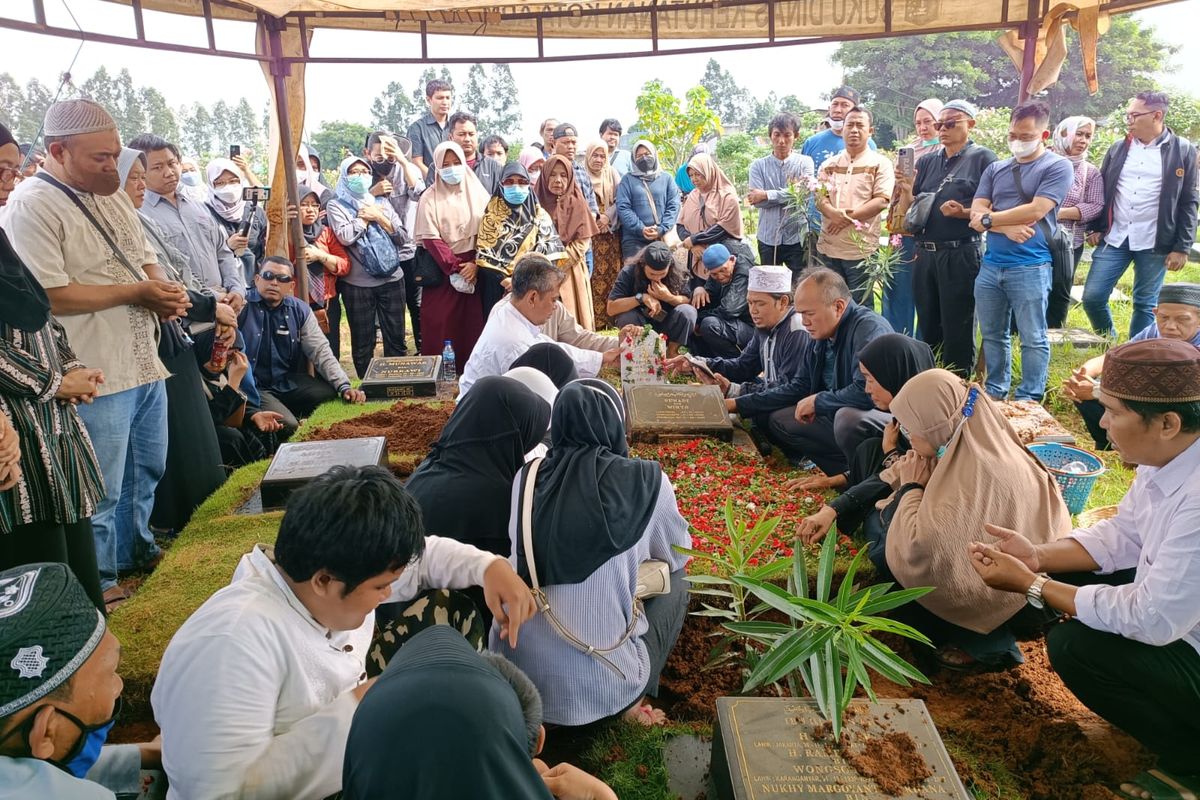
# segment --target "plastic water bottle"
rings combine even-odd
[[[453,383],[457,378],[455,354],[451,344],[451,340],[445,340],[442,355],[442,380],[448,383]]]

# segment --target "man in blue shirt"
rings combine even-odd
[[[802,182],[815,176],[815,166],[812,158],[793,151],[795,140],[799,130],[799,119],[789,112],[781,112],[769,122],[769,131],[772,147],[771,153],[753,162],[750,167],[747,202],[759,210],[759,222],[756,236],[760,261],[763,265],[787,265],[796,276],[806,265],[804,246],[808,225],[807,216],[789,210],[788,183]]]
[[[1011,381],[1010,320],[1014,315],[1021,340],[1022,379],[1013,399],[1041,401],[1045,390],[1050,356],[1045,313],[1052,272],[1050,242],[1057,225],[1057,210],[1073,183],[1074,171],[1070,161],[1047,150],[1049,106],[1041,100],[1018,105],[1011,113],[1008,141],[1013,157],[991,163],[982,175],[971,209],[971,229],[988,233],[986,250],[974,289],[987,372],[985,389],[993,399],[1007,399]]]

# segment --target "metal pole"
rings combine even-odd
[[[280,32],[287,22],[264,14],[259,19],[267,28],[271,72],[275,91],[277,118],[282,154],[285,159],[284,170],[287,199],[285,204],[285,222],[289,229],[289,239],[294,255],[295,273],[298,299],[308,303],[308,278],[303,235],[298,217],[289,224],[286,220],[286,207],[289,203],[298,210],[299,204],[297,179],[295,165],[297,150],[293,142],[290,126],[290,114],[285,78],[290,72],[290,66],[285,62]]]
[[[1029,0],[1027,10],[1027,17],[1024,27],[1024,45],[1019,98],[1019,102],[1025,102],[1030,98],[1031,94],[1029,90],[1036,67],[1036,49],[1041,25],[1040,0]]]

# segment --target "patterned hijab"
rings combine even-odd
[[[585,166],[591,179],[599,207],[602,212],[612,207],[615,202],[616,189],[620,179],[618,175],[609,162],[607,143],[598,140],[588,144],[585,153]],[[599,172],[593,171],[591,164],[593,154],[597,150],[604,154],[603,166]]]
[[[1092,118],[1084,116],[1070,116],[1061,121],[1054,129],[1053,142],[1055,151],[1077,164],[1083,161],[1086,157],[1087,151],[1077,156],[1069,156],[1068,152],[1073,143],[1076,134],[1081,127],[1088,125],[1092,126],[1094,132],[1097,125]]]
[[[526,253],[535,252],[552,257],[563,252],[562,244],[549,217],[539,204],[532,186],[524,203],[514,206],[503,197],[503,181],[516,177],[530,178],[526,168],[519,163],[511,163],[505,167],[499,184],[482,217],[476,242],[476,262],[478,266],[499,272],[506,277],[511,277],[516,262]]]
[[[541,178],[535,188],[537,199],[548,212],[563,244],[568,245],[577,240],[589,238],[600,232],[576,179],[573,165],[562,155],[552,155],[546,161]],[[549,189],[550,176],[555,167],[565,168],[567,184],[562,196],[555,196]]]

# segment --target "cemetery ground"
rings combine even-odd
[[[871,674],[878,697],[923,699],[967,789],[977,800],[1098,800],[1120,796],[1109,789],[1138,772],[1149,759],[1135,742],[1098,719],[1077,702],[1050,669],[1041,638],[1020,642],[1026,663],[1006,672],[975,674],[932,671],[925,646],[885,639],[903,657],[926,671],[933,683],[904,688]],[[172,634],[207,597],[228,583],[238,559],[255,544],[274,541],[282,511],[246,513],[246,506],[268,466],[266,460],[240,469],[199,508],[152,575],[132,578],[137,593],[111,616],[111,626],[123,644],[122,670],[126,713],[112,740],[131,741],[156,734],[148,699],[162,654]],[[665,800],[672,797],[663,751],[669,741],[683,734],[711,736],[716,697],[738,694],[745,677],[736,663],[706,670],[720,621],[690,614],[664,673],[659,700],[672,722],[665,728],[646,729],[626,724],[599,725],[572,731],[550,731],[546,760],[570,760],[607,781],[623,800]],[[659,460],[675,484],[681,510],[696,531],[722,534],[726,499],[732,497],[735,517],[748,521],[777,516],[783,520],[754,556],[756,566],[791,557],[796,522],[821,506],[821,496],[783,491],[782,483],[800,474],[777,456],[764,461],[752,450],[707,439],[656,445],[634,445],[636,454]],[[425,455],[453,408],[451,400],[433,398],[352,406],[333,402],[318,409],[296,435],[301,440],[386,435],[390,468],[407,477]],[[1055,348],[1045,406],[1086,450],[1093,444],[1073,408],[1056,390],[1074,367],[1100,352]],[[1107,469],[1096,484],[1087,507],[1092,510],[1117,504],[1134,476],[1115,453],[1099,453]],[[862,543],[838,535],[839,575]],[[1189,264],[1183,271],[1168,275],[1168,281],[1200,282],[1200,266]],[[1132,308],[1127,303],[1113,303],[1118,330],[1126,331]],[[1073,307],[1068,325],[1089,328],[1081,308]],[[1133,276],[1130,272],[1118,287],[1129,295]],[[688,570],[702,573],[706,563],[695,559]],[[693,597],[692,611],[701,610],[701,598]],[[861,571],[855,583],[872,583]],[[696,538],[698,549],[715,547]],[[1087,264],[1083,264],[1076,283],[1082,283]]]

